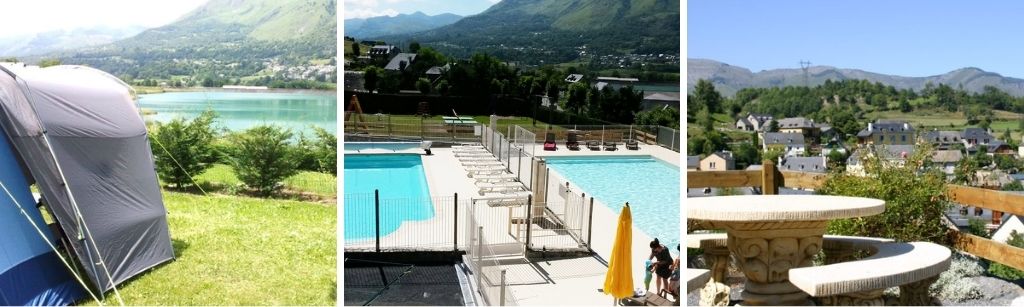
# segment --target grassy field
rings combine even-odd
[[[176,259],[123,284],[118,288],[127,305],[336,305],[336,208],[314,203],[217,195],[204,196],[166,191],[164,197]],[[113,291],[109,291],[103,304],[117,304]],[[97,305],[91,299],[85,305]]]
[[[892,119],[906,120],[912,124],[916,129],[920,125],[924,125],[926,130],[938,129],[941,130],[962,130],[968,127],[977,127],[977,125],[968,125],[965,116],[960,112],[950,112],[939,110],[916,111],[907,113],[903,113],[895,110],[880,112],[874,112],[866,114],[866,118]],[[1011,131],[1011,136],[1015,139],[1019,140],[1022,136],[1021,132],[1017,131],[1022,114],[1005,111],[995,110],[994,112],[994,119],[990,127],[993,130],[996,137],[1000,137],[1008,127]]]
[[[337,196],[337,180],[335,176],[323,173],[307,171],[303,171],[284,180],[286,189],[316,194],[324,197],[333,198]],[[222,191],[241,183],[234,173],[230,166],[221,164],[216,164],[201,175],[196,176],[195,180],[205,187],[210,187],[215,190],[206,192],[211,192]]]

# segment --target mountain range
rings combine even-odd
[[[62,30],[57,30],[38,33],[4,37],[0,37],[0,56],[24,56],[42,54],[57,51],[71,50],[80,48],[105,44],[133,36],[141,32],[147,28],[140,26],[110,27],[99,26]]]
[[[283,67],[310,66],[313,62],[327,64],[336,56],[337,34],[336,0],[212,0],[167,25],[146,30],[132,37],[106,44],[47,54],[25,59],[29,61],[55,57],[66,64],[82,64],[92,66],[122,77],[168,79],[174,76],[189,76],[199,78],[228,79],[266,75],[269,68],[276,65]]]
[[[415,41],[456,57],[467,57],[474,53],[485,52],[509,61],[520,61],[528,64],[559,63],[573,61],[585,55],[657,54],[679,54],[680,0],[502,0],[481,13],[463,18],[453,24],[430,30],[407,34],[382,36],[376,39],[402,46]]]
[[[1014,96],[1024,96],[1024,79],[1003,76],[997,73],[989,72],[973,67],[962,68],[940,75],[921,77],[909,77],[876,73],[855,69],[838,68],[829,66],[810,66],[807,71],[807,84],[811,86],[819,85],[830,79],[836,81],[854,79],[861,79],[893,86],[899,89],[912,89],[918,92],[930,83],[934,85],[943,84],[973,92],[981,92],[985,86],[994,86]],[[727,96],[731,96],[741,89],[752,87],[770,87],[801,86],[805,85],[803,69],[798,68],[765,70],[755,73],[745,68],[707,59],[687,59],[687,91],[691,90],[700,79],[711,80],[717,90]]]
[[[344,31],[345,36],[361,39],[378,37],[383,36],[404,34],[428,30],[451,24],[461,19],[463,17],[458,15],[447,13],[431,16],[420,12],[416,12],[412,14],[401,14],[394,16],[383,16],[368,18],[356,18],[344,20]]]

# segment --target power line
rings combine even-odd
[[[799,63],[803,72],[804,85],[805,87],[809,87],[809,75],[808,71],[811,64],[811,62],[802,60]]]

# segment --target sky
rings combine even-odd
[[[444,13],[451,13],[462,16],[467,16],[476,14],[482,12],[501,0],[344,0],[343,5],[344,19],[376,17],[385,15],[392,16],[399,14],[408,14],[420,11],[428,15],[436,15]]]
[[[954,1],[946,0],[928,1],[918,0],[896,1],[786,1],[690,0],[687,5],[687,57],[711,59],[747,68],[754,72],[779,68],[799,68],[801,59],[819,65],[860,69],[872,72],[913,77],[939,75],[959,68],[974,67],[1012,77],[1024,78],[1024,1]]]
[[[88,1],[72,0],[32,0],[26,1],[18,0],[16,1],[4,1],[1,6],[4,13],[0,20],[0,38],[58,30],[66,30],[99,26],[119,27],[132,26],[158,27],[170,23],[208,0],[177,0],[173,1],[133,0],[92,0]]]

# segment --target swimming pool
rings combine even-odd
[[[435,216],[420,155],[414,154],[359,155],[347,153],[344,157],[344,218],[345,240],[371,239],[375,237],[375,220],[374,189],[379,190],[381,205],[380,227],[382,237],[397,230],[404,221],[426,220]]]
[[[652,237],[656,237],[674,253],[679,242],[680,224],[680,171],[678,167],[649,156],[605,156],[601,157],[546,157],[547,165],[554,171],[617,213],[620,212],[625,202],[629,202],[632,209],[633,224]]]
[[[366,150],[375,149],[390,151],[400,151],[414,149],[418,149],[420,146],[420,142],[344,142],[344,150],[347,152],[358,152]]]

